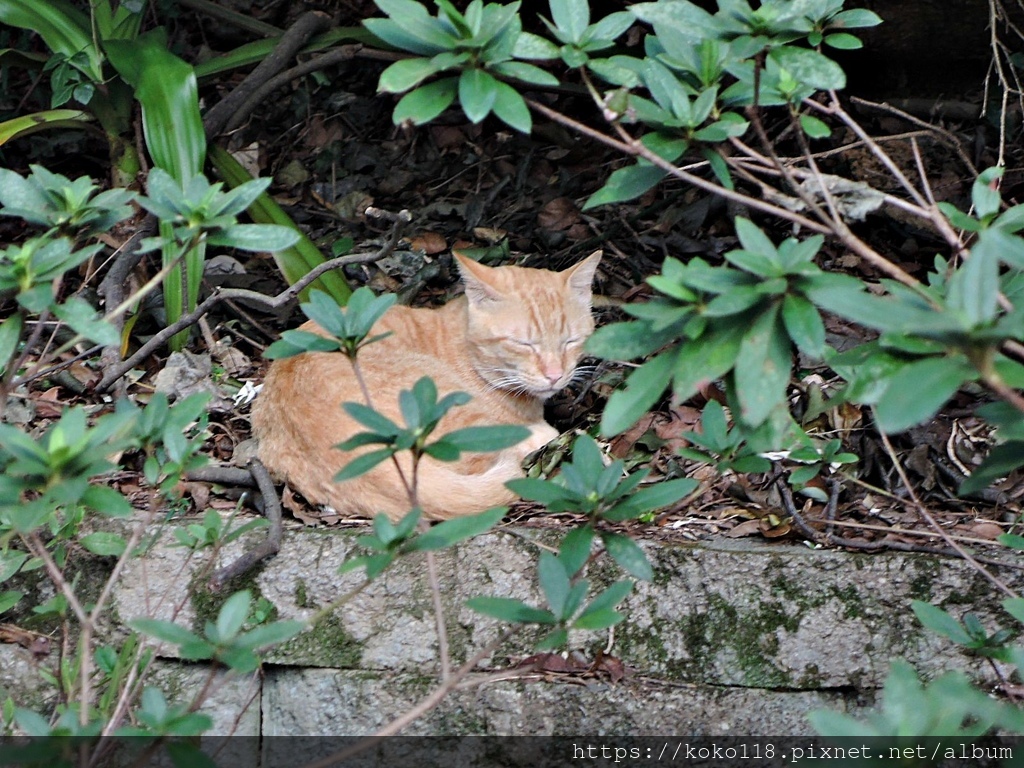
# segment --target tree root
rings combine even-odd
[[[252,567],[266,558],[275,555],[280,549],[282,537],[282,512],[280,500],[269,473],[258,459],[253,459],[250,463],[248,473],[250,481],[254,481],[263,499],[264,515],[270,524],[265,538],[261,543],[243,553],[230,564],[217,570],[211,578],[209,587],[213,591],[218,591],[229,581],[249,571]],[[190,473],[191,478],[195,473]],[[231,468],[219,468],[222,470]]]

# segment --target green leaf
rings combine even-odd
[[[996,538],[1003,545],[1016,550],[1024,550],[1024,536],[1013,534],[1003,534]]]
[[[553,613],[557,619],[564,620],[568,618],[566,614],[566,602],[570,592],[570,579],[561,560],[550,552],[544,551],[540,553],[538,568],[538,574],[540,586]]]
[[[192,67],[167,49],[166,31],[157,29],[141,35],[132,41],[114,40],[106,41],[105,48],[112,65],[135,90],[135,95],[142,107],[144,137],[154,163],[168,172],[182,184],[203,170],[206,151],[206,137],[199,109],[197,81]]]
[[[525,134],[529,134],[532,129],[532,119],[524,98],[513,88],[505,83],[496,80],[494,87],[496,94],[492,107],[494,114],[509,126]]]
[[[106,346],[117,346],[120,342],[120,333],[112,324],[104,320],[100,314],[86,301],[78,297],[70,297],[65,303],[53,308],[53,313],[77,333],[93,342]]]
[[[776,246],[765,233],[750,220],[743,217],[737,217],[734,224],[737,236],[744,250],[767,257],[771,261],[776,261],[778,256]]]
[[[391,448],[384,448],[365,453],[358,456],[345,465],[333,478],[334,482],[341,482],[361,476],[392,456],[394,452]]]
[[[466,606],[475,611],[504,621],[519,623],[527,623],[554,624],[558,621],[550,611],[536,608],[514,599],[497,597],[474,597],[465,602]]]
[[[11,361],[21,339],[21,334],[23,326],[23,314],[15,312],[0,324],[0,375],[4,372],[7,366]]]
[[[627,535],[604,531],[600,535],[608,554],[614,559],[619,566],[636,578],[647,581],[653,579],[653,570],[642,549]]]
[[[417,53],[446,51],[455,49],[458,39],[447,31],[444,24],[441,20],[431,17],[424,6],[412,0],[374,0],[379,8],[388,15],[391,28],[382,23],[372,26],[367,23],[367,27],[374,34],[382,37],[387,42],[404,47],[404,39],[395,35],[394,31],[400,31],[417,43],[417,49],[407,48]]]
[[[416,89],[405,95],[396,105],[393,115],[393,122],[398,125],[406,121],[410,121],[417,126],[429,122],[441,114],[453,103],[458,92],[458,78],[451,77],[439,80]]]
[[[785,399],[786,389],[790,379],[792,361],[788,335],[779,319],[778,305],[773,305],[770,309],[760,314],[742,340],[735,364],[734,372],[737,394],[741,408],[739,416],[743,423],[751,427],[756,427],[763,424],[775,407]]]
[[[985,230],[978,234],[978,239],[972,247],[970,255],[949,279],[947,297],[949,308],[962,311],[971,326],[975,327],[986,324],[994,320],[999,310],[998,302],[999,292],[999,262],[1002,249],[999,242],[1000,230]],[[993,238],[988,236],[997,233]]]
[[[952,397],[963,383],[974,379],[977,375],[963,357],[930,357],[918,360],[906,365],[893,375],[877,403],[876,412],[879,428],[888,433],[900,432],[932,417],[946,401]]]
[[[1001,214],[992,222],[992,226],[1003,230],[1010,233],[1015,233],[1024,228],[1024,204],[1019,204],[1010,208]],[[0,136],[0,141],[2,141],[2,136]]]
[[[392,436],[398,434],[401,430],[394,422],[376,410],[362,403],[356,402],[345,402],[341,406],[349,416],[374,432],[383,435]]]
[[[536,478],[517,478],[506,482],[505,486],[524,499],[534,501],[545,505],[572,500],[576,497],[565,488],[555,482]]]
[[[596,597],[589,604],[573,623],[574,628],[595,630],[605,628],[621,621],[624,617],[613,609],[628,596],[633,587],[633,583],[629,581],[618,581],[611,585]]]
[[[666,176],[667,172],[653,165],[638,165],[621,168],[613,172],[605,184],[584,203],[583,210],[588,210],[597,206],[628,201],[636,198],[655,186]]]
[[[799,120],[802,129],[807,136],[814,139],[828,138],[832,132],[830,127],[823,121],[815,117],[808,115],[800,115]]]
[[[559,54],[558,46],[545,38],[529,32],[521,32],[516,41],[513,51],[513,56],[518,59],[537,60],[549,60],[558,58]]]
[[[506,77],[514,78],[527,83],[549,86],[558,86],[560,81],[553,75],[540,67],[522,62],[502,62],[491,67],[493,71]]]
[[[218,639],[222,643],[234,639],[248,617],[252,600],[251,593],[247,590],[242,590],[229,597],[219,610],[216,622],[216,628]]]
[[[786,331],[792,341],[801,351],[815,359],[822,359],[825,349],[825,328],[819,313],[812,303],[800,295],[794,294],[787,294],[783,300],[782,317]]]
[[[444,434],[443,439],[457,448],[461,451],[472,452],[490,452],[502,450],[517,444],[530,436],[531,432],[527,427],[516,425],[496,425],[490,426],[467,427]]]
[[[874,12],[866,9],[851,9],[840,12],[832,18],[831,25],[840,28],[859,28],[876,26],[883,22],[882,18]]]
[[[632,372],[628,378],[624,389],[614,392],[609,398],[602,415],[600,431],[604,437],[619,434],[631,426],[654,405],[664,392],[668,385],[677,355],[670,352],[665,352],[649,360]]]
[[[24,594],[23,592],[10,590],[0,593],[0,614],[2,614],[14,607],[20,600]]]
[[[498,507],[476,515],[456,518],[442,522],[434,526],[411,541],[409,545],[410,551],[421,551],[441,549],[481,534],[489,530],[501,520],[508,509],[502,507]]]
[[[1001,198],[998,186],[998,180],[1003,176],[1003,167],[988,168],[980,174],[972,186],[972,201],[976,216],[980,219],[984,220],[997,214],[1000,208]]]
[[[299,241],[300,233],[291,228],[272,224],[235,224],[207,237],[210,245],[228,247],[251,252],[276,252],[292,247]]]
[[[286,641],[302,632],[306,626],[304,622],[291,620],[283,620],[259,626],[239,636],[234,643],[237,647],[254,650],[281,643]]]
[[[559,31],[565,34],[567,42],[579,43],[589,24],[590,12],[588,0],[549,0],[552,18]]]
[[[1002,601],[1002,607],[1019,622],[1024,624],[1024,598],[1017,597],[1015,598],[1007,598]]]
[[[674,504],[695,490],[699,485],[698,481],[691,478],[677,478],[672,480],[662,481],[644,487],[635,492],[624,502],[616,506],[613,514],[606,514],[605,518],[611,520],[623,520],[637,517],[642,514],[655,510],[664,508]]]
[[[66,59],[95,83],[103,83],[102,56],[93,40],[89,17],[70,4],[56,0],[1,0],[0,5],[0,22],[38,33],[50,49]]]
[[[585,349],[589,354],[609,360],[628,360],[644,356],[656,351],[674,338],[676,334],[671,329],[658,332],[652,330],[649,322],[630,321],[609,324],[598,329],[586,342]]]
[[[88,551],[100,556],[107,556],[120,557],[126,549],[126,543],[123,537],[117,534],[109,532],[95,532],[82,536],[78,542]]]
[[[459,78],[458,85],[459,100],[466,117],[473,123],[479,123],[491,112],[499,93],[499,82],[492,75],[481,69],[466,69]]]
[[[932,604],[917,600],[913,600],[911,604],[912,609],[920,622],[927,628],[944,636],[956,643],[963,645],[970,643],[972,639],[959,622],[945,611]]]
[[[944,202],[940,202],[936,205],[944,215],[949,219],[951,224],[955,227],[966,231],[975,232],[981,231],[982,227],[981,223],[976,219],[962,212],[950,203]]]
[[[108,485],[97,485],[89,485],[82,497],[82,504],[105,517],[130,517],[135,511],[128,500],[117,490]]]
[[[146,618],[137,618],[128,621],[128,626],[137,631],[173,645],[180,646],[189,643],[202,642],[200,638],[186,628],[168,621]]]
[[[559,548],[559,558],[562,562],[566,572],[572,577],[576,575],[587,561],[590,555],[591,546],[595,533],[592,524],[588,523],[571,530],[564,536]]]
[[[836,63],[817,51],[787,45],[773,49],[769,54],[769,58],[792,75],[799,82],[818,90],[835,90],[845,88],[846,78],[843,69]]]
[[[856,50],[863,47],[862,41],[856,36],[846,33],[835,33],[824,36],[824,41],[826,45],[841,50]]]
[[[412,58],[395,62],[391,65],[381,74],[378,85],[378,91],[386,93],[402,93],[414,87],[427,78],[439,71],[439,67],[430,59],[420,58]]]
[[[1024,465],[1024,441],[1008,441],[994,447],[981,463],[961,485],[958,492],[962,496],[973,494],[986,488],[998,479],[1007,475]]]
[[[674,365],[673,378],[673,394],[675,399],[681,402],[686,401],[695,394],[706,384],[722,377],[734,366],[747,325],[731,318],[713,326],[698,338],[685,342],[680,349]]]

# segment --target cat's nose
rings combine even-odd
[[[553,385],[557,384],[564,375],[564,371],[559,367],[545,367],[542,371],[542,375]]]

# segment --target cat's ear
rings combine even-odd
[[[494,284],[493,269],[456,253],[454,256],[465,287],[465,293],[470,304],[479,304],[502,299],[502,294]]]
[[[604,251],[598,250],[576,265],[562,273],[565,277],[567,286],[578,296],[589,299],[592,294],[592,282]]]

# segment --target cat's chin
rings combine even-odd
[[[536,388],[530,387],[528,391],[534,397],[540,400],[545,401],[549,399],[564,389],[564,386],[553,388]]]

